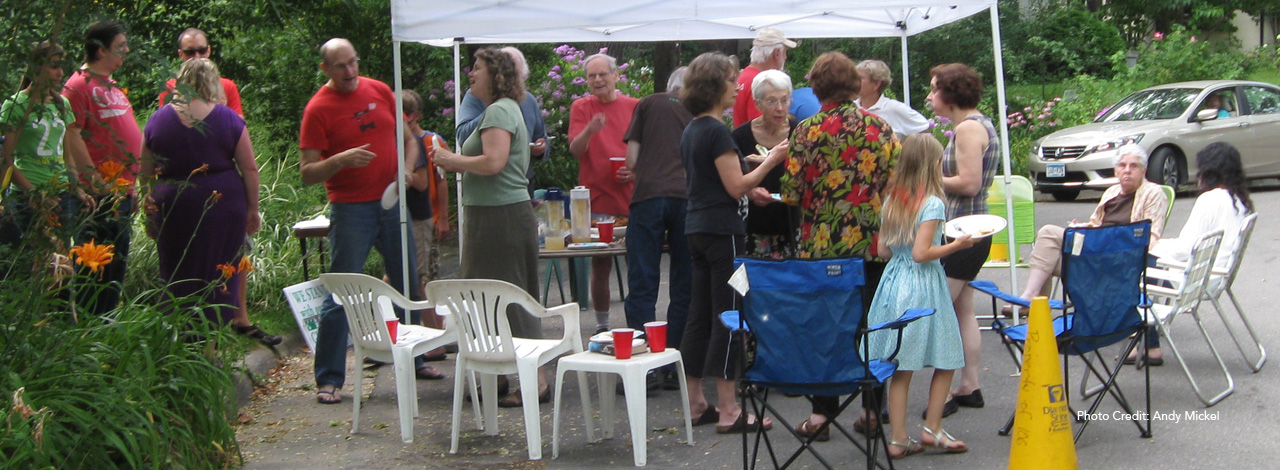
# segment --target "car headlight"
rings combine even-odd
[[[1043,138],[1033,140],[1030,151],[1032,156],[1040,156],[1042,147]]]
[[[1134,134],[1115,140],[1100,144],[1095,145],[1086,149],[1081,156],[1087,155],[1100,152],[1112,151],[1128,144],[1135,144],[1141,141],[1145,134]]]

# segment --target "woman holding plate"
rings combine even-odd
[[[942,163],[944,191],[947,197],[946,219],[950,220],[969,215],[987,213],[988,189],[992,183],[1000,154],[999,141],[991,119],[977,110],[982,95],[983,83],[977,72],[965,64],[953,63],[935,66],[931,71],[930,91],[926,99],[937,116],[948,118],[955,125],[954,134],[946,146]],[[955,413],[959,406],[979,408],[984,406],[979,383],[979,362],[981,350],[981,337],[973,306],[973,288],[967,284],[976,278],[990,251],[991,239],[987,236],[973,246],[941,258],[959,322],[964,349],[965,365],[961,371],[961,382],[943,408],[943,417]]]

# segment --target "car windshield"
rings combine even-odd
[[[1172,119],[1181,116],[1201,90],[1189,88],[1173,88],[1142,91],[1130,95],[1097,118],[1094,122]]]

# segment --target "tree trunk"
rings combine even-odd
[[[656,42],[654,46],[652,64],[653,62],[654,72],[653,76],[655,93],[665,92],[667,81],[673,71],[681,65],[680,60],[680,44],[676,42]]]

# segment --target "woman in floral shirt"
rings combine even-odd
[[[861,82],[854,62],[840,52],[827,52],[818,57],[809,73],[813,91],[822,103],[821,111],[800,123],[791,136],[790,151],[782,181],[782,197],[785,202],[799,205],[802,213],[798,254],[800,258],[861,257],[865,260],[865,281],[862,296],[864,312],[868,309],[886,262],[875,253],[883,196],[900,147],[892,129],[879,117],[860,110],[853,100],[857,98]],[[837,397],[815,397],[813,414],[795,429],[803,435],[811,435],[836,409]],[[867,423],[860,420],[854,429],[867,430]],[[825,430],[818,440],[827,440]]]

